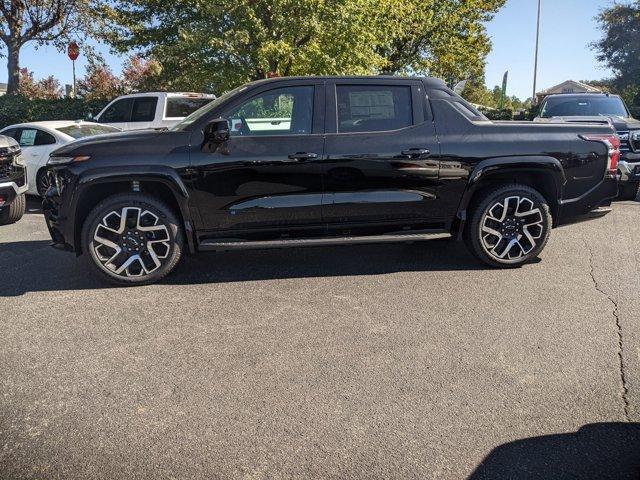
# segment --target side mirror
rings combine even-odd
[[[205,126],[204,132],[205,142],[210,142],[218,144],[226,142],[230,137],[229,125],[227,119],[219,118],[212,121]]]

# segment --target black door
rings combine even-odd
[[[372,79],[367,80],[327,83],[327,132],[325,144],[324,176],[325,192],[323,216],[333,234],[379,233],[397,230],[439,228],[442,222],[438,196],[439,148],[422,84],[411,80]]]
[[[293,85],[284,82],[252,90],[229,105],[220,115],[229,121],[231,138],[213,152],[207,151],[197,139],[201,133],[194,134],[191,157],[197,176],[193,184],[201,221],[197,229],[209,231],[209,238],[217,237],[245,239],[312,235],[323,232],[321,211],[322,189],[321,161],[323,154],[323,133],[322,116],[324,104],[324,91],[322,83],[297,81]]]

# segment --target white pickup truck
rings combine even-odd
[[[197,93],[169,92],[150,92],[125,95],[115,99],[106,106],[93,120],[99,123],[112,125],[124,130],[132,130],[154,128],[166,128],[171,127],[196,110],[214,100],[216,95]]]

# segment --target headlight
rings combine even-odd
[[[631,131],[629,135],[629,143],[631,148],[634,152],[639,151],[640,151],[640,130],[634,130],[636,131]]]
[[[50,156],[48,160],[47,165],[62,165],[80,162],[85,161],[90,159],[90,156],[84,156],[81,155],[77,156]]]
[[[24,166],[22,167],[26,166],[26,162],[24,156],[20,153],[14,157],[14,163],[17,165]]]

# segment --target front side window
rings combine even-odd
[[[133,104],[133,99],[128,98],[119,100],[110,105],[101,116],[97,119],[99,122],[116,123],[129,122],[131,119],[131,112]]]
[[[235,136],[308,134],[312,133],[313,116],[314,86],[300,86],[298,87],[285,87],[267,91],[256,96],[235,108],[226,115],[230,124],[230,135]]]
[[[131,122],[150,122],[154,121],[158,99],[157,97],[141,97],[134,99],[132,115],[131,118]]]
[[[411,86],[363,85],[339,85],[336,87],[338,133],[355,132],[370,132],[395,130],[407,127],[413,124],[413,118],[411,92]]]
[[[18,131],[17,129],[11,128],[13,129],[9,129],[2,132],[2,135],[16,139],[19,138],[16,134]]]

